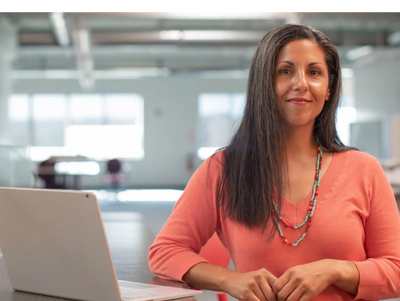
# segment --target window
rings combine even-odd
[[[47,95],[38,94],[32,96],[32,103],[33,107],[32,118],[32,137],[31,141],[33,146],[63,146],[64,142],[64,122],[66,114],[66,95],[53,94]]]
[[[87,124],[91,124],[98,125],[102,124],[104,114],[103,111],[102,95],[90,94],[72,94],[69,98],[69,106],[70,120],[70,124],[80,124],[78,125]]]
[[[144,128],[143,117],[144,113],[143,98],[136,94],[46,94],[24,95],[11,95],[8,101],[8,111],[12,128],[17,132],[12,135],[15,139],[14,144],[33,145],[31,149],[31,160],[42,161],[51,156],[72,156],[81,155],[100,160],[115,158],[127,158],[140,159],[144,157],[144,145],[143,140]]]
[[[9,128],[10,142],[13,145],[31,145],[30,137],[29,133],[30,129],[30,119],[29,114],[30,108],[29,95],[23,94],[16,94],[9,97],[8,102],[8,114],[11,125]]]
[[[130,124],[139,125],[143,124],[143,102],[138,99],[132,101],[133,95],[113,94],[105,95],[105,106],[107,122],[109,124]]]
[[[342,93],[340,102],[341,104],[337,111],[336,127],[340,140],[346,145],[351,145],[351,133],[350,129],[352,124],[356,121],[357,114],[355,106],[354,91],[354,83],[353,70],[344,68],[342,71]]]
[[[245,103],[245,93],[204,93],[199,95],[198,104],[198,114],[199,114],[197,135],[198,139],[198,155],[200,159],[204,160],[215,151],[215,150],[228,144],[242,117]]]
[[[349,145],[350,143],[350,128],[351,124],[355,122],[356,118],[356,109],[353,107],[339,107],[337,111],[337,116],[336,127],[338,135],[340,139],[345,145]]]
[[[29,117],[29,96],[25,94],[15,94],[17,95],[12,95],[8,100],[8,115],[10,120],[13,121],[23,122],[27,122]]]
[[[116,157],[123,158],[141,158],[144,156],[143,147],[143,128],[136,125],[71,125],[66,130],[66,147],[74,153],[93,158],[112,158]]]

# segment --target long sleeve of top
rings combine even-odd
[[[215,231],[229,252],[237,272],[245,272],[265,268],[278,277],[291,267],[323,259],[333,259],[353,261],[359,270],[360,279],[357,296],[353,296],[332,284],[312,300],[376,300],[400,297],[400,222],[399,213],[391,187],[379,163],[374,157],[360,151],[348,151],[340,153],[334,153],[332,160],[320,183],[318,196],[312,223],[305,238],[295,247],[284,243],[277,232],[270,241],[268,234],[262,234],[262,227],[249,229],[243,225],[233,221],[217,210],[218,190],[222,170],[223,152],[218,153],[204,162],[192,177],[168,220],[150,248],[149,263],[151,269],[158,277],[182,281],[183,275],[196,264],[207,261],[198,255],[202,247]],[[282,202],[281,215],[285,222],[297,225],[303,221],[308,209],[311,193],[311,186],[309,195],[296,205],[285,199]],[[303,228],[294,230],[283,228],[285,237],[294,243],[304,232]]]

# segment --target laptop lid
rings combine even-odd
[[[120,301],[121,297],[115,272],[107,242],[96,196],[91,192],[12,188],[0,188],[0,243],[11,284],[15,290],[81,300],[112,301]]]

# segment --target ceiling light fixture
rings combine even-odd
[[[75,28],[72,32],[73,43],[76,56],[78,69],[80,77],[80,83],[82,88],[88,90],[94,87],[93,62],[90,51],[90,38],[88,30],[84,28]]]
[[[50,13],[50,19],[52,26],[54,34],[59,45],[65,47],[69,45],[70,45],[70,41],[66,24],[65,20],[64,15],[63,13],[58,12],[56,13]]]
[[[222,30],[218,31],[214,30],[188,30],[182,31],[173,30],[169,31],[161,31],[159,34],[160,39],[167,40],[173,40],[196,41],[251,41],[258,42],[262,38],[265,33],[261,32],[260,33],[251,31],[242,31]]]
[[[346,54],[347,59],[353,61],[371,54],[374,52],[374,48],[373,47],[368,45],[369,46],[365,46],[348,51]]]

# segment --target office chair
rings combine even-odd
[[[221,266],[227,268],[230,260],[230,256],[228,252],[221,242],[216,233],[215,233],[202,248],[200,252],[200,256],[207,260],[210,264]],[[217,296],[219,301],[228,301],[226,293],[222,292],[217,292]]]

